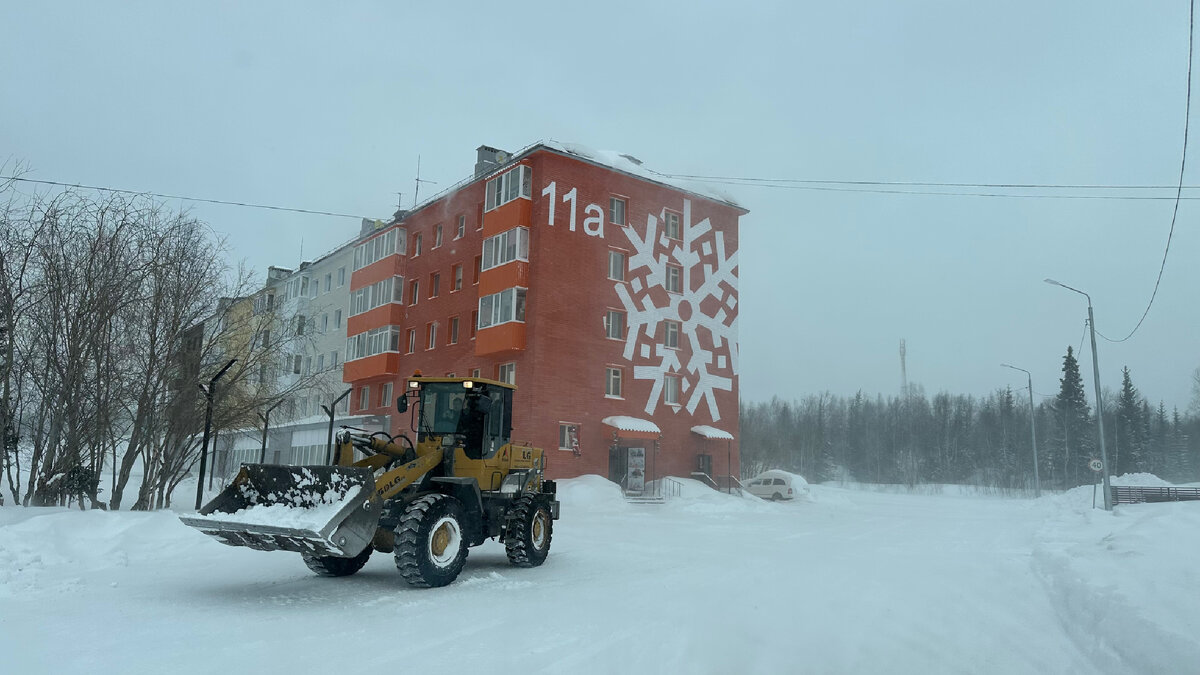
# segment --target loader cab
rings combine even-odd
[[[453,445],[460,445],[469,459],[486,459],[491,457],[503,446],[509,442],[512,424],[512,389],[510,385],[489,381],[447,378],[414,378],[409,381],[409,391],[416,391],[417,405],[414,411],[414,427],[420,443],[432,438],[453,439]],[[406,401],[398,404],[402,412]]]

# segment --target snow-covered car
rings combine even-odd
[[[746,484],[747,491],[761,498],[775,501],[792,499],[799,495],[807,492],[807,483],[801,476],[778,470],[769,470],[757,476]]]

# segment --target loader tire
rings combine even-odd
[[[302,558],[309,569],[320,576],[331,577],[339,577],[352,575],[358,571],[365,565],[373,550],[369,544],[361,553],[356,556],[349,558],[330,556],[315,556],[302,553]]]
[[[508,558],[513,565],[520,567],[535,567],[540,565],[547,559],[552,539],[553,519],[548,507],[531,495],[524,495],[515,500],[509,512],[505,545]]]
[[[446,586],[455,580],[464,566],[468,551],[463,520],[463,507],[457,499],[443,494],[430,494],[415,500],[408,505],[396,529],[395,554],[396,565],[404,579],[412,586],[424,588]]]

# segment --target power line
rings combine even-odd
[[[1033,183],[980,183],[958,182],[900,181],[810,179],[721,176],[690,174],[668,174],[646,169],[662,177],[676,179],[701,180],[751,185],[764,182],[768,187],[782,187],[789,184],[810,185],[924,187],[994,189],[1080,189],[1113,190],[1173,190],[1179,186],[1172,185],[1075,184]],[[1182,186],[1186,189],[1200,189],[1200,186]]]
[[[0,180],[9,180],[22,182],[93,190],[125,194],[156,197],[166,199],[177,199],[186,201],[264,209],[278,211],[346,218],[360,219],[369,217],[364,216],[324,211],[242,202],[212,199],[125,189],[34,179],[11,176],[0,176]]]
[[[647,169],[647,171],[663,178],[704,181],[711,184],[778,189],[879,194],[1031,199],[1090,199],[1144,201],[1196,200],[1200,197],[1166,196],[1118,194],[1025,194],[1002,192],[927,190],[907,189],[918,187],[951,188],[957,190],[972,189],[1011,190],[1165,190],[1200,189],[1200,186],[1162,185],[1043,184],[1035,183],[983,183],[904,181],[834,180],[715,176],[691,174],[669,174]]]
[[[1191,0],[1189,4],[1189,39],[1184,135],[1178,187],[1168,236],[1159,270],[1151,297],[1143,314],[1131,332],[1121,339],[1113,340],[1096,331],[1105,340],[1111,342],[1123,342],[1131,338],[1141,326],[1149,312],[1155,300],[1165,268],[1175,227],[1183,184],[1186,161],[1190,115],[1190,101],[1194,31],[1194,8],[1195,0]]]

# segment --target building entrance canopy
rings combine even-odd
[[[662,434],[660,429],[653,421],[627,416],[611,416],[603,419],[602,423],[614,429],[620,438],[656,439]]]
[[[733,436],[728,432],[706,425],[692,426],[691,431],[698,434],[707,439],[714,439],[733,440]]]

